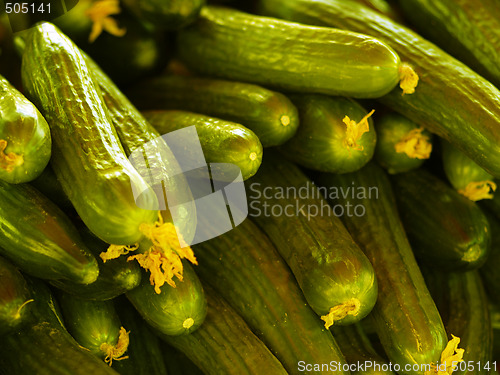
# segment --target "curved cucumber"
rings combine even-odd
[[[249,205],[249,215],[269,237],[294,274],[305,297],[312,309],[325,320],[326,328],[334,324],[349,324],[360,320],[370,312],[375,304],[377,293],[377,281],[371,264],[354,241],[338,217],[331,212],[328,205],[315,185],[293,164],[284,160],[279,154],[267,152],[262,166],[257,174],[247,182]]]
[[[335,173],[341,173],[352,172],[360,168],[372,158],[375,148],[377,136],[370,116],[372,112],[367,113],[361,105],[351,99],[339,97],[334,98],[320,95],[291,96],[299,111],[300,125],[294,137],[280,148],[287,157],[297,163],[310,169]]]
[[[329,28],[312,27],[265,17],[260,17],[221,7],[209,6],[202,9],[200,16],[195,23],[178,33],[179,56],[190,68],[203,74],[250,82],[298,92],[346,96],[360,98],[371,98],[383,96],[393,89],[399,81],[399,71],[401,64],[399,57],[391,48],[376,39],[357,33]]]
[[[143,110],[175,109],[196,112],[239,123],[253,131],[259,138],[264,147],[276,146],[282,144],[294,135],[298,126],[298,115],[297,110],[287,97],[277,92],[253,84],[207,78],[175,75],[165,75],[142,83],[128,91],[129,96],[134,104]]]
[[[29,101],[4,78],[0,75],[0,179],[10,183],[23,183],[31,181],[40,175],[48,163],[51,155],[51,140],[49,126],[36,107]]]

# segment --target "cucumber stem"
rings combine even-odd
[[[321,316],[321,318],[325,323],[325,328],[328,329],[334,324],[334,322],[338,321],[344,318],[348,315],[352,315],[355,316],[359,313],[361,305],[360,301],[356,298],[353,298],[339,305],[332,307],[327,315]]]
[[[401,139],[395,146],[396,153],[405,153],[409,157],[413,159],[428,159],[432,151],[432,144],[429,137],[421,133],[425,130],[421,127],[412,130],[403,137]]]
[[[369,127],[368,118],[376,111],[372,109],[372,111],[362,118],[362,120],[357,123],[346,115],[343,120],[346,126],[346,136],[343,143],[344,147],[349,150],[354,149],[359,151],[363,151],[364,147],[361,145],[356,144],[361,138],[363,134],[369,131]]]
[[[107,363],[111,366],[113,360],[118,361],[123,360],[129,358],[128,356],[123,356],[126,351],[127,351],[129,343],[129,332],[126,331],[124,327],[120,327],[119,336],[116,346],[111,345],[107,343],[101,343],[100,349],[106,356],[104,360]]]
[[[126,29],[118,27],[117,21],[109,16],[112,15],[119,14],[121,11],[118,0],[98,0],[92,4],[92,6],[84,13],[93,21],[91,32],[89,36],[89,41],[90,43],[94,42],[103,30],[115,36],[121,37],[126,34]]]
[[[9,173],[13,171],[17,167],[24,163],[24,159],[22,155],[14,154],[16,153],[11,152],[7,154],[4,152],[7,146],[7,141],[2,139],[0,142],[0,169],[3,169]]]
[[[458,192],[473,201],[476,201],[484,199],[493,199],[493,194],[496,190],[497,186],[493,181],[485,180],[487,181],[472,181],[463,189],[458,190]]]
[[[411,94],[415,92],[415,89],[418,84],[419,78],[417,74],[410,65],[406,63],[402,63],[399,68],[400,87],[403,91],[402,95],[407,94]]]

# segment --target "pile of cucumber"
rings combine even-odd
[[[7,7],[0,14],[0,374],[95,375],[107,374],[162,375],[350,374],[381,375],[499,375],[500,362],[500,137],[500,2],[493,0],[213,0],[83,0],[55,20],[33,11],[23,12]],[[195,125],[206,163],[232,163],[240,169],[247,196],[248,218],[228,232],[188,247],[181,235],[200,228],[218,230],[214,218],[196,215],[180,203],[195,201],[199,191],[181,173],[160,183],[145,176],[145,171],[179,172],[183,161],[159,136]],[[162,147],[162,156],[140,166],[132,161],[147,150],[145,144]],[[157,186],[175,191],[178,202],[164,202]]]

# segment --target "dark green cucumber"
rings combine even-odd
[[[325,329],[315,313],[308,305],[293,275],[268,238],[257,226],[247,219],[236,228],[215,239],[196,245],[199,265],[196,270],[203,282],[209,284],[220,296],[224,298],[247,323],[252,330],[280,361],[289,374],[303,374],[318,373],[310,370],[299,370],[300,363],[307,364],[335,362],[340,369],[335,374],[348,374],[339,366],[346,365],[344,358],[330,332]]]
[[[176,349],[170,345],[163,341],[162,344],[162,351],[168,370],[168,375],[203,375],[204,373],[182,352]]]
[[[19,330],[30,316],[31,308],[30,304],[33,300],[27,285],[26,281],[20,271],[4,258],[0,256],[0,335],[4,336],[9,333]]]
[[[375,158],[379,164],[385,168],[391,174],[402,173],[417,168],[422,165],[425,160],[429,158],[432,150],[432,134],[420,127],[415,123],[407,118],[395,112],[383,114],[377,118],[377,144],[375,150]]]
[[[421,169],[393,176],[394,189],[401,217],[416,256],[423,261],[442,270],[470,270],[480,267],[486,260],[490,250],[491,233],[488,222],[480,208],[473,202],[461,195],[441,180],[423,169]]]
[[[191,360],[207,375],[253,375],[265,371],[265,375],[286,375],[287,373],[281,364],[263,343],[254,334],[242,318],[219,296],[212,289],[207,287],[208,314],[204,324],[197,330],[189,335],[178,336],[174,337],[163,335],[159,336],[169,344],[185,354]]]
[[[423,374],[423,372],[410,372],[404,367],[407,365],[436,363],[440,358],[441,351],[446,347],[446,335],[442,320],[426,286],[400,220],[390,183],[382,168],[373,163],[369,164],[355,173],[339,175],[329,174],[321,174],[317,179],[321,186],[326,189],[333,205],[350,205],[354,208],[352,212],[343,215],[342,219],[355,240],[361,247],[372,263],[378,279],[379,289],[377,302],[371,315],[379,338],[391,363],[401,365],[401,374]]]
[[[461,194],[474,201],[485,199],[491,199],[496,188],[496,185],[493,181],[493,176],[488,173],[458,149],[442,139],[441,145],[443,166],[446,176],[453,187]]]
[[[207,308],[205,296],[203,288],[197,276],[192,268],[185,260],[183,264],[184,269],[182,281],[176,281],[176,288],[169,285],[161,286],[161,293],[157,294],[147,277],[143,276],[141,285],[138,287],[126,293],[126,296],[145,320],[150,325],[157,331],[165,335],[176,336],[190,334],[201,326],[205,318],[207,312]]]
[[[185,110],[204,114],[240,123],[254,132],[259,138],[264,147],[276,146],[282,144],[294,135],[298,126],[298,117],[297,110],[287,97],[281,94],[253,84],[198,77],[174,75],[164,75],[142,83],[128,91],[129,96],[134,104],[143,110],[174,109]]]
[[[151,111],[143,112],[144,116],[159,133],[164,134],[190,126],[195,126],[200,140],[201,146],[207,162],[212,163],[231,163],[236,165],[241,169],[242,177],[245,180],[254,175],[260,166],[262,159],[263,150],[262,145],[258,137],[249,129],[239,124],[190,112],[174,110],[166,111]]]
[[[331,213],[328,205],[317,188],[297,167],[283,159],[278,153],[266,152],[265,160],[259,172],[247,183],[249,207],[249,215],[269,237],[294,274],[309,304],[317,314],[326,319],[326,315],[339,310],[350,313],[334,318],[339,324],[349,324],[360,320],[370,312],[375,304],[377,293],[377,282],[371,264],[353,240],[338,217]],[[326,326],[330,327],[331,320]]]
[[[491,230],[491,252],[486,263],[478,270],[483,280],[485,288],[491,301],[500,306],[500,273],[498,272],[500,265],[500,219],[486,209],[482,210],[487,217]]]
[[[99,267],[99,275],[95,282],[88,285],[83,285],[60,280],[51,281],[52,285],[66,292],[88,300],[102,301],[112,299],[140,285],[142,272],[139,266],[136,262],[128,262],[124,256],[117,259],[113,259],[103,263],[100,254],[106,251],[109,245],[100,240],[84,229],[81,234],[85,244],[98,261]]]
[[[161,0],[124,0],[125,5],[139,18],[144,21],[149,22],[163,29],[174,30],[184,27],[191,23],[196,19],[205,3],[205,0],[171,0],[167,1]]]
[[[179,57],[192,69],[204,74],[265,85],[293,91],[365,98],[379,97],[387,93],[397,85],[401,63],[398,55],[389,47],[376,39],[356,33],[329,28],[312,27],[265,17],[260,17],[221,7],[209,6],[202,9],[199,19],[192,25],[178,32],[178,41]]]
[[[38,177],[29,183],[35,188],[66,212],[74,210],[73,206],[64,192],[61,185],[58,181],[56,176],[51,166],[49,164]]]
[[[428,0],[399,0],[398,3],[404,15],[422,36],[433,42],[500,88],[500,35],[498,31],[500,27],[500,4],[495,0],[479,0],[475,1],[459,0],[441,0],[437,2]]]
[[[28,100],[4,78],[0,75],[0,179],[10,183],[23,183],[31,181],[40,175],[48,163],[51,155],[51,140],[49,127],[46,121],[35,106]]]
[[[142,203],[140,207],[154,207],[157,203],[157,197],[127,159],[98,89],[94,83],[83,56],[75,45],[54,26],[48,23],[42,23],[28,30],[28,40],[23,54],[22,75],[25,88],[51,125],[53,145],[51,164],[62,187],[81,218],[91,231],[106,242],[119,245],[129,245],[137,242],[144,236],[139,227],[142,223],[151,224],[155,222],[157,215],[156,211],[140,208],[133,197],[132,184],[137,191],[145,192],[137,199]]]
[[[390,46],[398,53],[402,60],[410,64],[420,78],[414,94],[402,96],[400,90],[395,90],[380,99],[381,102],[453,144],[495,177],[500,177],[500,91],[487,81],[469,68],[411,30],[359,4],[340,0],[260,0],[263,13],[269,15],[307,24],[350,30],[371,36]]]
[[[28,281],[31,294],[34,300],[31,304],[33,318],[18,332],[3,337],[0,341],[0,366],[2,374],[9,375],[29,374],[48,375],[117,375],[117,372],[112,369],[101,360],[79,345],[63,327],[57,303],[41,280]]]
[[[301,165],[311,169],[327,172],[340,173],[352,172],[360,168],[372,158],[375,149],[376,135],[372,119],[366,116],[371,116],[360,104],[349,98],[336,97],[336,98],[318,95],[292,96],[293,103],[298,107],[300,122],[300,126],[295,136],[284,145],[280,149],[288,158]]]
[[[460,337],[460,348],[464,349],[463,363],[456,363],[458,369],[452,374],[457,375],[470,375],[489,374],[489,370],[485,367],[492,358],[493,332],[490,317],[488,301],[480,276],[476,270],[465,272],[436,272],[430,269],[424,269],[423,273],[426,282],[439,310],[448,334]]]
[[[82,284],[88,284],[94,282],[98,276],[98,263],[83,242],[77,230],[66,215],[53,203],[35,189],[27,184],[14,185],[0,181],[0,233],[0,253],[11,261],[23,271],[35,277],[52,280],[63,279]]]
[[[336,326],[332,328],[332,332],[342,352],[345,356],[351,367],[351,374],[366,375],[394,375],[395,373],[391,370],[392,366],[376,352],[369,340],[360,323],[347,326]]]
[[[64,293],[61,293],[58,297],[66,327],[68,331],[82,347],[87,349],[96,356],[102,359],[111,366],[114,360],[126,360],[126,352],[129,342],[129,338],[128,331],[122,326],[119,318],[115,310],[113,301],[92,301],[84,299]]]

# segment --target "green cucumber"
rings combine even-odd
[[[262,145],[258,137],[250,130],[239,124],[190,112],[174,110],[164,111],[151,111],[143,112],[144,117],[148,120],[157,131],[164,134],[190,126],[195,126],[200,140],[201,146],[207,162],[212,163],[231,163],[237,165],[240,169],[244,180],[248,179],[256,173],[261,163],[263,151]]]
[[[479,268],[479,272],[483,280],[485,288],[491,301],[500,306],[500,274],[498,270],[500,266],[500,219],[498,218],[486,209],[482,210],[487,217],[491,230],[491,252],[487,260],[483,266]]]
[[[207,308],[205,296],[203,288],[198,278],[189,264],[184,261],[183,264],[184,271],[182,281],[177,281],[175,287],[168,285],[161,287],[161,293],[157,293],[146,276],[144,276],[140,286],[126,293],[126,296],[145,320],[150,325],[157,331],[165,335],[174,336],[185,335],[191,333],[200,327],[205,319]]]
[[[196,245],[200,266],[196,269],[203,282],[213,287],[218,294],[225,299],[246,322],[253,331],[280,361],[289,374],[316,373],[309,370],[300,370],[301,365],[335,362],[338,367],[336,374],[348,374],[341,366],[347,364],[332,335],[322,326],[321,321],[307,303],[291,272],[268,238],[257,226],[248,219],[234,229],[217,238]]]
[[[404,115],[421,126],[447,140],[461,150],[483,168],[496,177],[500,177],[500,91],[490,83],[469,68],[411,30],[372,10],[356,3],[339,0],[260,0],[261,9],[264,14],[301,23],[349,30],[371,36],[392,47],[404,61],[411,65],[420,78],[414,94],[410,95],[402,95],[400,90],[394,90],[380,99],[383,104]]]
[[[46,285],[41,281],[27,279],[32,297],[35,300],[31,304],[33,318],[18,332],[3,336],[0,342],[0,366],[2,374],[9,375],[27,374],[48,375],[117,375],[118,373],[112,369],[101,360],[79,345],[66,330],[63,326],[57,303],[52,296]]]
[[[487,172],[459,150],[446,141],[442,140],[441,144],[442,148],[442,158],[444,171],[451,185],[461,194],[474,201],[493,198],[493,194],[496,189],[496,185],[493,181],[493,176]]]
[[[170,345],[182,352],[192,361],[207,375],[253,375],[265,371],[266,375],[286,375],[287,373],[281,364],[263,343],[252,332],[245,322],[227,303],[224,299],[216,294],[212,289],[207,287],[206,290],[207,294],[208,312],[205,322],[198,330],[189,335],[178,336],[174,337],[163,335],[159,336]]]
[[[294,135],[298,126],[298,117],[297,110],[287,97],[281,94],[253,84],[207,78],[175,75],[164,75],[139,84],[131,89],[128,94],[134,104],[143,110],[175,109],[196,112],[240,123],[254,132],[259,138],[264,147],[276,146],[282,144]]]
[[[282,158],[279,154],[267,152],[262,166],[257,174],[247,182],[249,209],[249,215],[269,237],[292,271],[309,304],[315,312],[324,319],[327,328],[333,324],[350,324],[363,318],[373,309],[377,295],[377,281],[371,264],[353,240],[340,220],[329,209],[328,205],[317,188],[296,166]]]
[[[446,335],[442,320],[426,286],[400,220],[390,183],[382,168],[373,163],[369,164],[355,173],[339,175],[329,174],[321,174],[317,179],[320,185],[325,188],[332,204],[350,205],[354,206],[354,213],[342,215],[342,219],[349,231],[371,261],[377,276],[379,287],[378,299],[371,315],[379,338],[391,363],[399,365],[401,372],[395,368],[395,372],[407,374],[423,374],[423,372],[411,372],[404,368],[408,365],[436,363],[440,358],[441,351],[446,347]]]
[[[0,179],[10,183],[23,183],[31,181],[40,175],[48,163],[51,155],[51,140],[49,126],[36,107],[28,100],[4,78],[0,75]]]
[[[30,291],[24,278],[20,271],[4,258],[0,256],[0,335],[4,336],[9,333],[19,330],[25,322],[29,319],[31,311],[30,302],[33,302]]]
[[[58,298],[67,330],[81,346],[87,349],[93,354],[102,359],[112,367],[113,361],[126,360],[126,353],[129,342],[129,333],[122,325],[114,307],[113,301],[92,301],[84,299],[64,293],[61,293]]]
[[[204,373],[182,352],[176,349],[170,345],[163,341],[162,350],[163,356],[167,365],[169,375],[203,375]]]
[[[53,143],[53,156],[51,164],[63,189],[83,221],[92,232],[107,243],[121,245],[131,245],[142,239],[144,235],[138,227],[142,224],[153,224],[157,217],[156,211],[143,209],[138,206],[132,192],[132,184],[137,191],[144,192],[138,199],[142,207],[154,207],[158,202],[153,192],[127,159],[119,140],[99,91],[93,81],[83,56],[75,45],[54,26],[48,23],[42,23],[28,30],[28,40],[23,54],[22,75],[25,88],[50,123]]]
[[[175,30],[186,26],[194,21],[200,13],[201,9],[205,4],[205,0],[170,0],[166,1],[162,0],[124,0],[125,5],[139,18],[144,21],[149,22],[164,29]]]
[[[488,222],[480,208],[473,202],[461,195],[441,180],[423,169],[420,169],[393,176],[394,189],[401,217],[416,256],[423,261],[442,270],[470,270],[480,267],[486,260],[490,249],[491,233]]]
[[[202,74],[255,83],[292,91],[364,98],[374,98],[382,96],[392,90],[398,83],[401,64],[399,57],[391,48],[376,39],[361,34],[329,28],[312,27],[265,17],[261,17],[221,7],[209,6],[202,9],[199,19],[192,25],[179,31],[177,40],[180,59],[187,64],[189,68]]]
[[[383,115],[377,118],[377,143],[375,151],[375,158],[379,164],[385,168],[391,174],[402,173],[420,167],[425,160],[429,158],[432,151],[432,134],[420,127],[415,123],[407,118],[395,112],[381,114]]]
[[[438,1],[420,0],[399,0],[398,3],[403,14],[423,37],[435,43],[462,62],[476,71],[498,87],[500,86],[500,68],[498,63],[500,59],[500,36],[498,32],[500,28],[500,4],[495,0],[479,0],[475,1],[459,0],[442,0]]]
[[[104,263],[100,257],[100,253],[106,250],[109,245],[100,240],[87,231],[83,230],[81,234],[85,244],[98,261],[99,267],[99,275],[95,282],[88,285],[83,285],[60,280],[51,281],[51,284],[67,293],[72,294],[84,299],[102,301],[112,299],[140,285],[142,272],[139,266],[136,262],[128,262],[124,256],[117,259],[110,260]]]
[[[350,0],[357,2],[366,6],[390,18],[399,23],[403,23],[403,17],[399,8],[394,4],[392,0]]]
[[[74,211],[73,206],[64,192],[61,185],[58,181],[56,176],[51,166],[49,164],[37,178],[30,182],[30,185],[34,187],[49,199],[66,212]]]
[[[371,117],[372,112],[368,113],[360,104],[349,98],[322,96],[318,95],[291,96],[299,111],[300,125],[295,136],[279,149],[290,159],[307,168],[326,172],[339,173],[352,172],[360,168],[372,158],[377,138]]]
[[[457,370],[452,374],[457,375],[475,375],[490,373],[486,367],[492,357],[493,331],[491,323],[488,301],[480,276],[476,270],[465,272],[437,272],[427,268],[423,273],[426,282],[439,310],[448,334],[460,337],[460,347],[465,350],[462,363],[457,363]]]
[[[23,271],[35,277],[52,280],[63,279],[82,284],[88,284],[93,282],[97,279],[99,271],[97,261],[89,251],[80,237],[77,230],[66,215],[53,203],[35,189],[27,184],[13,185],[0,181],[0,205],[2,209],[0,213],[0,253],[11,261]]]

